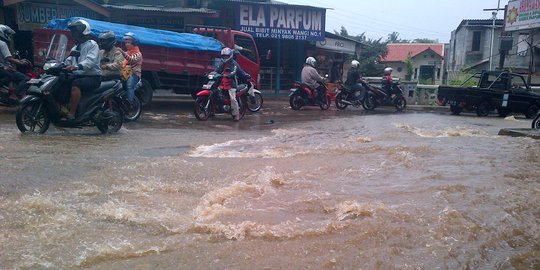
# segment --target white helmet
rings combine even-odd
[[[0,24],[0,39],[4,41],[8,42],[11,40],[11,36],[16,33],[15,32],[15,31],[10,28],[10,27],[6,25]]]
[[[351,67],[353,68],[357,68],[359,65],[360,64],[359,61],[355,60],[354,60],[352,61],[351,62]]]
[[[68,29],[75,33],[76,36],[85,36],[91,34],[91,28],[88,22],[82,19],[78,19],[68,24]]]
[[[230,48],[226,47],[221,50],[221,56],[224,61],[225,62],[226,62],[233,58],[233,50]]]
[[[307,63],[305,64],[311,65],[309,66],[315,67],[317,61],[316,60],[314,57],[308,57],[305,62]]]
[[[384,69],[384,74],[386,75],[390,75],[392,73],[393,69],[390,67],[388,67]]]

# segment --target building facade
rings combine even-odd
[[[387,45],[388,50],[388,54],[381,62],[392,68],[393,70],[392,76],[404,80],[412,80],[417,81],[422,84],[437,84],[441,82],[442,76],[442,68],[444,64],[444,44],[440,43],[429,44],[411,43],[392,43]],[[409,56],[412,66],[412,70],[408,71],[407,68],[407,63]]]

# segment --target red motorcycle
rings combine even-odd
[[[325,89],[325,95],[323,95],[322,100],[317,99],[317,90],[312,88],[305,84],[299,82],[295,82],[293,87],[290,91],[289,98],[290,107],[294,110],[298,110],[305,106],[319,106],[321,110],[326,110],[330,107],[331,99],[328,89],[326,84],[321,84]]]
[[[213,116],[217,113],[224,113],[232,115],[231,101],[229,95],[228,90],[220,89],[219,86],[224,75],[214,71],[207,75],[208,80],[207,84],[203,85],[202,90],[197,93],[194,105],[194,112],[197,119],[205,122],[210,116]],[[249,87],[245,84],[241,84],[237,86],[236,98],[239,105],[240,119],[242,119],[246,113],[248,100],[247,94]]]
[[[5,106],[11,106],[18,105],[19,101],[15,99],[9,97],[14,95],[15,91],[13,84],[9,78],[0,78],[0,105]],[[24,74],[30,78],[30,79],[34,79],[39,78],[39,74],[35,72],[32,64],[28,60],[24,60],[28,63],[27,65],[17,66],[16,70]],[[18,50],[12,56],[18,59],[21,59]],[[7,67],[0,64],[0,68],[14,68],[12,67]]]

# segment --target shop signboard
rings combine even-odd
[[[88,8],[75,6],[48,4],[26,3],[19,3],[17,6],[17,22],[20,30],[31,30],[35,28],[44,27],[51,19],[63,19],[73,17],[83,17],[93,19],[99,19],[99,15]]]
[[[356,50],[356,44],[352,41],[336,39],[327,37],[322,41],[320,41],[316,42],[316,47],[329,50],[354,54]]]
[[[238,30],[251,34],[254,38],[268,38],[294,40],[323,41],[325,30],[325,16],[326,10],[322,8],[311,7],[291,5],[245,4],[240,4],[237,21]]]
[[[505,21],[505,31],[512,31],[534,29],[540,27],[540,1],[536,0],[517,0],[508,2]]]

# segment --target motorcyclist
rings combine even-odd
[[[348,71],[347,78],[344,84],[352,90],[355,96],[358,100],[363,100],[366,90],[362,85],[360,82],[361,78],[359,68],[359,61],[355,60],[354,60],[352,61],[351,62],[351,69]]]
[[[384,70],[384,75],[382,81],[382,88],[387,91],[390,91],[392,86],[393,80],[391,74],[393,71],[394,70],[390,67],[386,67]]]
[[[98,42],[100,49],[101,49],[99,53],[101,61],[102,76],[102,80],[113,80],[122,78],[122,63],[124,59],[120,51],[120,49],[115,46],[116,42],[116,37],[114,31],[105,31],[98,36]]]
[[[236,60],[237,60],[238,55],[240,55],[240,51],[236,49],[233,52],[233,59],[234,63],[238,66],[237,75],[238,83],[241,84],[245,84],[250,85],[250,89],[248,89],[248,93],[252,98],[254,95],[254,86],[250,81],[252,77],[251,76],[251,75],[244,71],[241,66],[240,66]],[[254,99],[250,101],[254,102]]]
[[[223,75],[219,88],[221,89],[228,90],[229,95],[231,102],[232,114],[235,121],[240,121],[240,115],[238,102],[236,98],[236,88],[238,84],[236,77],[240,69],[238,63],[233,59],[234,53],[232,49],[226,47],[221,50],[221,57],[222,61],[216,71],[217,72]]]
[[[84,92],[91,91],[99,87],[101,83],[101,73],[99,51],[99,47],[97,43],[91,39],[91,29],[89,23],[81,18],[70,23],[68,26],[72,36],[76,40],[76,44],[70,51],[80,51],[80,56],[71,56],[67,58],[65,62],[67,66],[66,69],[73,71],[74,76],[71,80],[71,97],[69,113],[66,115],[67,120],[71,120],[75,118],[77,110],[81,97],[81,91]]]
[[[142,67],[143,57],[141,52],[138,46],[139,40],[137,36],[133,32],[129,32],[124,34],[123,38],[123,42],[126,47],[127,51],[120,50],[120,52],[125,59],[122,65],[123,77],[125,81],[125,87],[127,91],[127,99],[130,103],[134,100],[136,86],[140,79],[142,74]]]
[[[24,94],[27,88],[27,86],[25,82],[29,80],[29,77],[22,73],[17,71],[13,66],[30,66],[31,64],[28,60],[24,59],[21,60],[14,58],[10,52],[8,44],[11,40],[12,35],[16,33],[9,26],[0,24],[0,77],[2,78],[7,77],[12,82],[16,84],[16,92],[11,94],[9,98],[16,100]]]
[[[312,89],[317,91],[317,95],[316,99],[320,102],[325,93],[326,89],[323,85],[326,80],[324,77],[320,76],[315,68],[316,64],[316,59],[313,57],[308,57],[305,62],[304,66],[301,73],[301,81]]]

